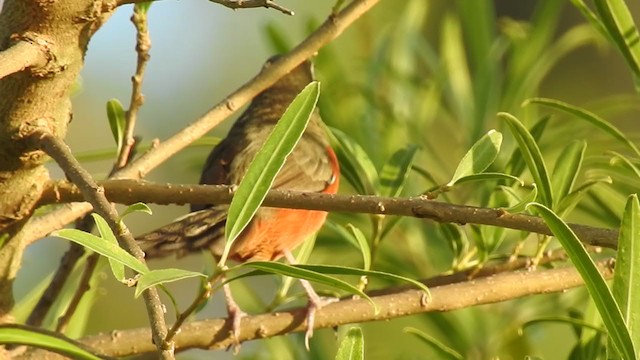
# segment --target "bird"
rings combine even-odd
[[[256,96],[230,129],[228,135],[212,149],[204,165],[200,180],[200,184],[223,185],[239,185],[251,162],[288,106],[305,87],[315,79],[312,62],[306,60]],[[229,259],[240,262],[259,260],[274,261],[284,257],[291,263],[296,262],[291,251],[320,229],[326,220],[327,212],[312,210],[261,207],[230,248]],[[273,182],[272,189],[333,194],[339,190],[340,169],[337,157],[328,140],[325,128],[317,108],[311,114],[307,127]],[[191,213],[169,224],[137,238],[148,259],[175,255],[179,257],[208,249],[219,260],[225,245],[224,232],[229,205],[206,205],[192,204]],[[307,327],[305,335],[305,345],[309,349],[309,340],[313,333],[315,311],[326,303],[315,292],[307,281],[302,280],[301,284],[307,293],[309,301],[307,312]],[[232,323],[232,334],[237,345],[241,319],[244,315],[233,299],[229,287],[225,284],[224,289],[228,315]],[[269,59],[263,67],[268,67],[280,57],[276,56]]]

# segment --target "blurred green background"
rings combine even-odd
[[[535,96],[554,98],[592,110],[623,130],[630,138],[637,140],[636,116],[639,106],[631,73],[618,53],[568,1],[443,1],[409,0],[383,1],[316,56],[316,73],[322,84],[320,107],[325,123],[344,132],[360,144],[378,170],[396,150],[415,144],[420,148],[402,195],[418,195],[439,184],[446,184],[468,147],[491,128],[505,133],[504,148],[494,170],[502,171],[515,143],[496,113],[505,110],[521,118],[530,127],[546,112],[535,107],[520,107],[525,99]],[[148,18],[152,41],[151,58],[144,82],[145,104],[140,113],[136,134],[147,142],[155,138],[164,139],[198,117],[259,71],[267,56],[298,43],[328,15],[334,1],[281,0],[281,4],[295,11],[293,18],[268,9],[230,10],[205,1],[161,1],[152,5]],[[425,343],[402,331],[407,325],[420,329],[471,359],[521,359],[527,355],[548,359],[566,359],[578,340],[572,327],[559,322],[534,325],[521,334],[518,330],[523,323],[538,318],[587,311],[586,292],[580,288],[560,294],[542,295],[443,314],[433,313],[363,325],[367,359],[433,359],[444,358]],[[135,31],[129,20],[132,6],[123,6],[92,39],[74,102],[74,114],[67,141],[97,178],[105,177],[113,163],[105,154],[115,150],[105,111],[106,100],[117,98],[127,107],[135,65]],[[466,256],[468,266],[482,261],[474,251],[483,231],[472,227],[459,228],[465,249],[455,248],[436,224],[416,219],[403,219],[382,238],[373,269],[424,279],[449,271]],[[75,320],[71,335],[147,326],[142,300],[132,300],[133,291],[115,283],[104,269],[96,280],[97,289],[84,304],[91,318]],[[553,117],[539,143],[550,170],[559,152],[570,140],[585,139],[589,142],[582,181],[609,173],[603,153],[621,147],[582,122],[563,116]],[[319,330],[312,341],[312,352],[304,352],[300,334],[244,344],[239,357],[263,359],[331,359],[337,348],[334,330]],[[367,215],[330,214],[331,225],[321,231],[310,263],[361,266],[361,255],[334,229],[352,222],[371,238],[376,220]],[[15,288],[19,298],[27,295],[55,268],[68,244],[60,239],[46,239],[29,248]],[[598,187],[568,218],[595,226],[616,226],[629,186]],[[195,183],[210,148],[196,145],[181,152],[146,178],[158,182]],[[281,280],[275,277],[261,277],[234,284],[238,301],[249,312],[262,312]],[[134,233],[143,233],[186,213],[187,206],[153,206],[154,216],[132,215],[127,223]],[[491,184],[461,186],[438,199],[460,204],[486,205],[496,186]],[[193,256],[159,261],[154,265],[202,270],[211,266],[207,256]],[[184,281],[170,287],[183,308],[196,293],[195,282]],[[494,257],[509,255],[519,234],[509,233],[490,255]],[[202,318],[226,315],[220,294],[197,317]],[[184,359],[231,358],[231,353],[191,351],[180,356]],[[537,242],[530,238],[522,253],[532,256]],[[231,118],[211,134],[222,137],[232,122]],[[354,194],[354,189],[344,180],[340,192]],[[393,285],[387,282],[373,280],[370,289]],[[528,173],[516,175],[531,183]],[[90,155],[100,155],[104,160],[90,160]],[[63,177],[58,170],[51,166],[54,176]],[[638,3],[629,3],[636,15]]]

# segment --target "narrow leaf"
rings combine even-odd
[[[172,268],[165,269],[153,270],[141,275],[138,279],[134,296],[137,298],[144,291],[153,286],[154,286],[166,283],[194,277],[199,277],[206,278],[207,276],[201,273]]]
[[[152,215],[152,211],[150,207],[146,204],[141,202],[139,202],[128,206],[122,213],[120,217],[122,219],[124,219],[127,215],[138,212],[139,213],[144,213],[150,215]]]
[[[534,139],[523,124],[516,118],[512,114],[502,112],[497,115],[506,121],[516,140],[526,163],[538,188],[541,201],[548,206],[553,206],[553,201],[550,179],[541,153]]]
[[[603,24],[614,43],[625,59],[629,67],[633,72],[637,78],[640,77],[640,37],[631,13],[623,0],[594,0],[594,4]]]
[[[462,177],[456,180],[454,185],[458,185],[466,183],[482,181],[490,181],[503,180],[511,182],[512,181],[518,182],[522,187],[525,183],[520,179],[514,176],[508,174],[491,172],[484,172],[486,173],[475,174]]]
[[[461,178],[481,173],[485,170],[495,161],[500,149],[502,141],[502,134],[494,130],[491,130],[478,140],[465,155],[458,165],[452,178],[447,185],[452,186]]]
[[[351,233],[355,239],[357,243],[363,257],[363,267],[365,270],[369,270],[371,265],[371,253],[368,241],[367,240],[362,231],[358,228],[351,224],[347,224],[346,227]]]
[[[555,236],[560,242],[585,283],[586,287],[602,318],[611,340],[624,359],[636,359],[633,343],[629,331],[626,327],[623,315],[605,281],[581,242],[567,224],[548,208],[538,203],[532,203],[529,207],[534,207],[545,221]]]
[[[396,151],[384,165],[380,172],[380,186],[379,193],[381,196],[394,197],[400,195],[406,181],[410,169],[418,149],[418,145],[410,145],[405,148]]]
[[[91,213],[92,216],[96,224],[96,228],[97,228],[101,236],[101,238],[113,245],[120,247],[116,238],[111,229],[106,222],[103,217],[95,213]],[[111,270],[115,278],[120,282],[124,282],[126,277],[125,276],[125,272],[124,265],[116,260],[108,259]]]
[[[354,140],[342,131],[334,128],[330,128],[333,142],[335,143],[334,149],[338,158],[341,168],[341,173],[350,184],[355,188],[358,193],[365,195],[372,195],[376,194],[376,190],[379,182],[378,173],[372,161],[363,148]]]
[[[634,341],[635,349],[640,349],[640,309],[638,305],[640,304],[640,205],[637,194],[633,194],[628,198],[622,220],[618,242],[618,246],[612,291],[615,298],[619,306],[630,333],[631,337]]]
[[[595,114],[579,107],[574,106],[564,102],[553,99],[543,98],[532,98],[527,100],[523,103],[523,107],[530,104],[538,104],[562,111],[579,119],[584,120],[599,128],[621,142],[635,153],[640,158],[640,150],[636,147],[634,143],[625,136],[624,133],[608,122]]]
[[[112,99],[107,102],[107,115],[111,131],[117,146],[118,154],[122,147],[123,143],[125,123],[126,123],[125,112],[121,103],[116,99]]]
[[[556,162],[552,176],[552,185],[553,195],[556,202],[560,202],[572,189],[580,171],[586,148],[586,142],[583,140],[576,140],[567,145],[559,156]]]
[[[321,284],[353,294],[357,295],[369,301],[378,313],[377,306],[370,297],[356,287],[344,281],[324,274],[319,272],[315,271],[315,266],[305,265],[290,265],[277,262],[261,261],[251,261],[236,266],[230,270],[237,270],[243,268],[253,268],[259,270],[258,272],[246,273],[229,279],[224,283],[228,283],[235,280],[246,277],[260,275],[267,273],[282,275],[300,279],[304,279],[313,282]]]
[[[319,82],[312,82],[293,100],[251,163],[237,190],[229,207],[225,230],[226,245],[220,260],[220,265],[225,263],[232,245],[235,240],[248,224],[255,214],[261,204],[278,173],[285,162],[287,157],[297,144],[305,129],[318,100],[319,92]]]
[[[516,213],[523,212],[528,204],[534,201],[537,196],[537,187],[534,183],[533,188],[529,191],[527,195],[523,197],[521,197],[515,192],[513,188],[508,187],[504,186],[500,186],[500,189],[505,192],[509,198],[511,198],[515,204],[506,209],[509,212]]]
[[[447,359],[461,360],[465,358],[460,354],[460,353],[449,347],[435,338],[415,328],[408,327],[403,329],[403,332],[411,334],[422,340],[422,342],[428,345],[441,356],[438,358]]]
[[[101,255],[118,262],[132,269],[141,274],[149,272],[148,267],[130,254],[118,246],[111,243],[95,235],[74,229],[62,229],[53,232],[51,235],[69,240],[81,245]]]
[[[104,358],[93,354],[84,348],[70,339],[63,339],[60,334],[54,333],[41,329],[28,329],[23,326],[19,327],[15,325],[0,325],[0,344],[15,344],[31,346],[48,350],[76,359],[87,360],[99,360]]]
[[[364,360],[364,343],[363,334],[361,328],[357,327],[351,327],[347,332],[341,342],[336,355],[335,360]]]

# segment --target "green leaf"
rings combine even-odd
[[[360,327],[351,327],[349,329],[340,343],[335,359],[338,360],[364,360],[364,342],[363,335],[362,331]]]
[[[378,278],[403,281],[413,285],[424,292],[429,300],[431,296],[429,289],[422,283],[413,279],[390,273],[370,270],[365,270],[356,268],[332,265],[296,265],[297,267],[324,274],[346,275],[363,276],[368,276]]]
[[[136,203],[128,206],[122,213],[120,217],[122,219],[124,219],[127,215],[138,212],[139,213],[144,213],[150,215],[152,215],[152,211],[150,207],[146,204],[141,202]]]
[[[180,269],[169,268],[167,269],[152,270],[142,275],[138,278],[134,296],[136,299],[144,291],[153,286],[185,279],[195,277],[207,278],[206,275],[198,272],[188,271]]]
[[[507,164],[507,168],[511,174],[517,176],[521,175],[525,168],[526,164],[522,152],[519,148],[515,148]],[[542,136],[551,117],[550,115],[547,115],[534,124],[529,131],[534,140],[538,142]]]
[[[380,172],[380,188],[378,192],[381,196],[394,197],[399,196],[404,186],[412,164],[419,148],[417,145],[410,145],[405,148],[396,151],[384,165]]]
[[[502,112],[497,115],[506,121],[516,140],[526,163],[538,188],[541,201],[548,206],[553,206],[553,201],[550,179],[541,153],[534,139],[523,124],[516,118],[512,114]]]
[[[579,119],[584,120],[599,128],[621,142],[634,152],[640,158],[640,150],[636,147],[634,143],[625,136],[624,133],[608,122],[595,114],[586,110],[555,99],[539,98],[533,98],[526,100],[523,104],[524,107],[530,104],[538,104],[562,111]]]
[[[618,242],[618,248],[612,290],[613,294],[621,310],[631,337],[634,341],[635,349],[640,349],[640,309],[638,305],[640,304],[640,204],[636,193],[628,197],[620,228],[620,232]]]
[[[602,22],[612,40],[624,57],[629,67],[637,78],[640,77],[640,37],[631,13],[623,0],[594,0],[594,4]]]
[[[545,221],[555,236],[560,242],[585,283],[586,287],[602,318],[611,340],[620,354],[625,359],[636,359],[633,343],[629,331],[626,327],[623,315],[605,281],[581,242],[567,224],[548,208],[541,204],[533,203],[529,207],[534,207]]]
[[[110,99],[107,103],[107,115],[111,131],[115,141],[117,145],[117,152],[119,153],[123,145],[124,137],[124,131],[126,124],[125,112],[121,103],[116,99]]]
[[[100,234],[101,238],[113,245],[120,247],[116,238],[111,229],[106,222],[103,217],[96,213],[91,214],[95,222],[97,228]],[[125,273],[124,265],[121,263],[111,259],[108,259],[111,270],[115,278],[120,282],[124,282],[126,278]]]
[[[516,203],[505,209],[505,210],[509,212],[516,213],[523,212],[528,204],[534,201],[537,196],[537,188],[536,184],[533,184],[533,187],[529,193],[525,196],[521,197],[516,193],[514,189],[509,187],[503,186],[498,186],[503,192]]]
[[[514,181],[519,183],[520,185],[524,185],[524,182],[520,179],[514,176],[508,174],[491,172],[486,172],[488,173],[483,173],[470,175],[466,176],[460,178],[455,181],[455,185],[458,185],[466,183],[481,181],[492,181],[499,180]]]
[[[351,233],[355,239],[359,249],[361,252],[363,259],[363,267],[365,270],[369,270],[371,265],[371,253],[368,241],[361,230],[350,223],[345,226]]]
[[[612,184],[613,182],[609,176],[604,178],[591,180],[586,182],[578,187],[573,191],[563,198],[560,201],[556,207],[556,213],[563,217],[571,212],[579,202],[588,192],[593,186],[601,183]]]
[[[148,267],[120,247],[92,234],[75,229],[62,229],[53,232],[51,235],[69,240],[81,245],[101,255],[125,265],[126,266],[141,274],[149,272]]]
[[[359,194],[368,195],[372,195],[376,194],[376,190],[379,182],[378,173],[372,161],[362,147],[354,140],[342,131],[334,128],[330,128],[335,151],[341,167],[341,174],[354,188]]]
[[[220,260],[220,265],[225,263],[232,245],[235,240],[252,219],[265,197],[278,173],[286,161],[286,157],[290,154],[298,142],[304,131],[317,102],[320,90],[318,82],[312,82],[304,88],[288,107],[284,114],[250,164],[246,174],[241,181],[229,207],[225,230],[226,245]]]
[[[435,338],[415,328],[411,327],[407,327],[403,329],[403,332],[408,333],[414,335],[428,345],[440,355],[438,358],[441,359],[448,359],[461,360],[465,358],[462,355],[453,349],[447,346]]]
[[[551,179],[554,198],[558,204],[572,189],[580,170],[586,149],[587,143],[583,140],[576,140],[567,145],[557,159]]]
[[[266,273],[277,274],[310,281],[348,292],[360,296],[370,302],[377,314],[378,308],[370,297],[356,287],[342,280],[328,276],[315,270],[315,266],[305,265],[290,265],[277,262],[263,261],[250,261],[236,266],[229,270],[230,271],[246,268],[251,268],[259,270],[259,271],[242,274],[226,280],[225,284],[241,278],[252,276],[263,275]]]
[[[446,186],[451,186],[457,183],[458,180],[464,177],[481,173],[485,170],[495,161],[500,149],[502,141],[502,134],[492,129],[478,140],[465,155],[458,165],[452,178]]]
[[[77,343],[70,339],[63,339],[60,334],[41,329],[35,328],[31,329],[24,326],[12,325],[0,325],[0,344],[15,344],[31,346],[44,349],[76,359],[87,360],[99,360],[104,358],[93,354],[89,351],[84,349],[81,344]]]

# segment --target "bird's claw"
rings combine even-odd
[[[316,311],[329,304],[335,302],[339,301],[339,299],[330,297],[325,298],[317,296],[309,296],[309,300],[307,308],[306,322],[305,341],[305,347],[309,352],[310,348],[310,339],[313,335],[314,328],[315,322],[315,317]]]

